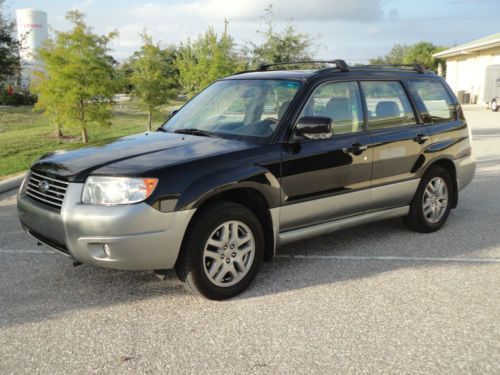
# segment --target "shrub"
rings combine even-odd
[[[37,100],[37,96],[30,93],[26,91],[21,91],[15,92],[11,95],[8,94],[7,90],[3,89],[0,92],[0,105],[18,106],[23,105],[31,105],[35,104]]]

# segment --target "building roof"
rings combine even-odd
[[[500,33],[496,33],[470,42],[459,45],[438,53],[434,54],[433,57],[438,58],[444,58],[461,55],[468,54],[472,52],[488,49],[496,47],[500,47]]]

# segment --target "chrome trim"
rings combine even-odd
[[[326,234],[343,229],[376,221],[408,215],[409,211],[409,206],[405,206],[381,211],[377,211],[346,218],[296,229],[279,233],[279,246],[293,242],[309,238]]]
[[[33,200],[39,203],[47,205],[52,208],[60,210],[63,204],[66,193],[70,185],[68,182],[45,176],[41,174],[31,171],[29,174],[25,188],[24,193]],[[39,185],[42,181],[46,181],[50,187],[45,191],[40,191]]]
[[[67,189],[62,187],[57,187],[55,188],[63,191],[52,190],[53,185],[51,185],[49,189],[46,191],[49,191],[55,193],[59,195],[64,195],[64,191]],[[28,184],[30,186],[34,188],[35,190],[38,189],[38,185],[33,182],[29,181]]]
[[[50,195],[47,194],[40,191],[34,190],[36,189],[31,186],[27,186],[27,190],[30,191],[31,191],[36,194],[43,195],[41,196],[47,197],[51,199],[57,200],[61,202],[63,202],[63,198],[58,197]],[[30,185],[29,183],[28,185]]]
[[[65,181],[59,180],[42,175],[32,171],[31,174],[32,175],[36,176],[35,179],[44,179],[52,181],[63,184],[67,185],[66,186],[70,183]]]
[[[28,190],[26,190],[26,194],[31,198],[44,202],[52,206],[52,208],[56,208],[60,209],[62,207],[56,202],[50,201],[37,196],[33,193]]]

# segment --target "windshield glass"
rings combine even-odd
[[[174,132],[183,132],[187,130],[195,134],[195,130],[222,136],[267,138],[273,134],[279,121],[285,112],[301,85],[299,81],[285,80],[223,80],[216,82],[203,91],[189,102],[174,116],[163,125],[163,130]]]

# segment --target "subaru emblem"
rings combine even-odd
[[[45,193],[49,190],[50,186],[49,182],[45,180],[43,180],[38,183],[38,187],[40,191],[40,192]]]

